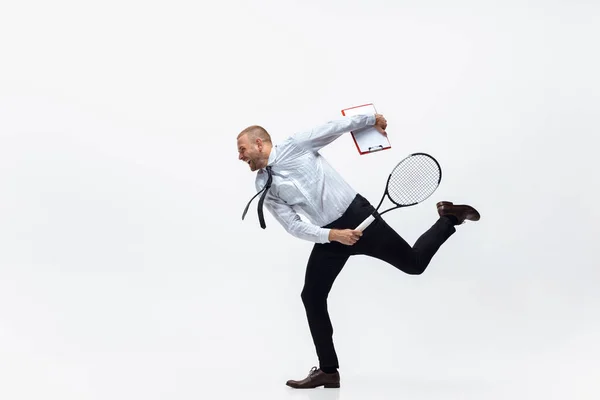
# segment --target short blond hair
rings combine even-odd
[[[271,143],[271,138],[269,134],[262,126],[257,125],[253,125],[246,128],[240,132],[237,138],[239,138],[245,135],[248,135],[248,137],[253,143],[258,137],[264,142]]]

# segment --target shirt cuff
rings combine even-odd
[[[329,234],[331,229],[323,228],[322,228],[319,233],[319,243],[329,243]]]
[[[367,124],[370,126],[374,126],[376,121],[376,119],[375,112],[374,114],[370,114],[367,119]]]

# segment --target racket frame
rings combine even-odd
[[[386,196],[395,206],[379,213],[380,216],[390,211],[400,208],[412,206],[419,204],[428,198],[434,193],[441,182],[442,176],[442,170],[440,164],[434,157],[429,154],[421,152],[413,153],[407,156],[399,162],[396,165],[392,170],[387,179],[385,189],[380,201],[374,212],[369,215],[355,230],[363,232],[375,219],[375,216],[382,204]],[[418,155],[422,155],[428,157],[434,161],[438,168],[439,172],[439,176],[436,188],[426,197],[420,201],[409,204],[399,204],[392,199],[389,193],[389,183],[395,169],[403,162],[409,158]]]

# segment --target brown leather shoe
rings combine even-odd
[[[465,220],[476,221],[480,220],[480,215],[478,211],[472,207],[468,205],[455,205],[451,202],[446,201],[442,201],[437,203],[437,209],[440,216],[445,216],[452,215],[456,217],[458,221],[458,224],[462,224]]]
[[[339,372],[337,372],[330,374],[325,373],[321,370],[316,367],[313,367],[306,378],[300,381],[290,380],[286,381],[286,385],[298,389],[308,389],[315,388],[320,386],[324,386],[324,388],[340,388],[340,377]]]

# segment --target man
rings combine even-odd
[[[406,273],[416,275],[423,273],[436,251],[455,231],[455,226],[461,224],[466,220],[477,221],[481,216],[472,206],[441,202],[437,203],[438,219],[415,243],[412,247],[401,237],[377,214],[374,222],[363,232],[354,230],[375,208],[349,185],[318,151],[345,133],[368,126],[374,126],[381,132],[385,132],[388,123],[382,114],[345,117],[291,136],[278,145],[273,145],[270,136],[266,130],[256,125],[244,129],[237,137],[239,159],[247,163],[252,171],[257,171],[256,187],[262,195],[259,204],[259,218],[264,229],[264,218],[261,212],[263,204],[287,232],[296,237],[315,243],[307,263],[304,286],[301,295],[319,362],[319,368],[313,367],[306,378],[298,381],[289,379],[287,385],[294,388],[340,387],[339,365],[332,338],[333,330],[327,307],[327,298],[334,281],[351,255],[369,255],[384,261]],[[303,220],[300,215],[305,216],[308,221]]]

